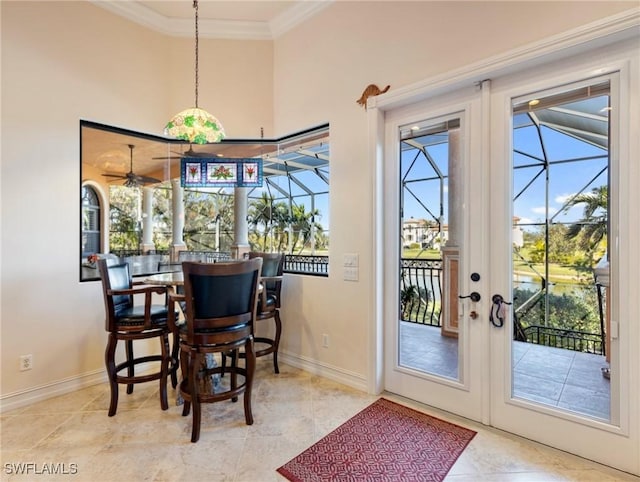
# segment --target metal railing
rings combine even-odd
[[[400,316],[401,320],[434,326],[441,326],[442,269],[442,260],[436,260],[401,258],[401,267]]]
[[[581,331],[561,329],[536,325],[531,325],[522,329],[526,337],[525,342],[541,345],[601,355],[604,355],[604,346],[603,339],[601,335]]]
[[[285,257],[284,271],[285,273],[321,276],[328,276],[329,262],[329,256],[313,255],[299,255],[287,254]]]
[[[403,258],[401,264],[400,319],[404,321],[441,327],[442,267],[442,260],[434,260]],[[518,316],[514,312],[514,337],[519,341],[554,347],[603,355],[605,348],[603,335],[599,333],[592,333],[581,331],[532,325],[524,327],[518,322]]]
[[[328,276],[329,262],[329,256],[325,255],[297,255],[287,254],[285,257],[284,273],[312,275],[317,276]],[[227,252],[205,251],[179,251],[179,261],[199,261],[206,262],[223,261],[231,259],[231,253]],[[159,254],[168,255],[168,251],[155,250],[145,253],[137,249],[115,249],[110,252],[122,259],[134,256],[142,256],[152,254]]]
[[[540,290],[519,306],[514,309],[513,318],[514,340],[577,351],[602,355],[606,355],[603,313],[600,309],[600,333],[596,333],[541,325],[521,323],[527,319],[527,315],[539,305],[545,301],[544,291]],[[600,297],[600,287],[596,285],[597,291]]]
[[[157,254],[158,255],[168,255],[170,250],[152,250],[144,252],[139,249],[113,249],[109,252],[121,258],[132,256],[151,255]]]

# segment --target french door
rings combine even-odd
[[[481,310],[482,301],[466,303],[459,301],[459,296],[476,291],[482,299],[484,279],[476,283],[462,273],[487,273],[485,243],[481,238],[485,213],[480,199],[486,199],[484,182],[479,182],[482,151],[481,133],[472,127],[481,124],[482,114],[481,97],[475,87],[390,112],[386,118],[386,138],[385,176],[389,191],[385,201],[386,271],[385,282],[386,320],[396,320],[385,324],[385,384],[387,390],[478,420],[482,420],[483,365],[480,339],[483,335],[480,320],[471,323],[468,310]]]
[[[633,473],[639,472],[637,418],[631,405],[638,401],[631,388],[639,368],[630,343],[639,333],[628,320],[634,319],[624,280],[634,279],[624,259],[637,259],[630,240],[639,227],[630,220],[629,201],[639,199],[630,187],[634,166],[621,160],[621,152],[628,152],[629,70],[623,62],[595,70],[576,59],[571,66],[547,65],[418,101],[385,112],[384,181],[384,386],[386,390]]]

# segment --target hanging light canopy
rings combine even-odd
[[[198,107],[198,88],[199,78],[198,61],[199,53],[198,30],[198,1],[194,0],[193,5],[195,12],[195,107],[184,110],[175,115],[167,124],[165,128],[165,135],[197,144],[204,144],[210,142],[218,142],[225,137],[225,132],[220,122],[212,115],[206,111]]]

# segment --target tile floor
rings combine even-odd
[[[604,356],[521,342],[513,342],[513,381],[515,397],[540,403],[608,421],[610,417],[610,381],[602,376],[601,368],[608,366]],[[457,380],[458,372],[458,344],[456,339],[441,336],[440,328],[408,322],[400,322],[400,338],[401,342],[400,359],[402,365]]]
[[[205,405],[200,442],[190,443],[191,417],[181,417],[181,408],[172,404],[167,412],[160,411],[157,386],[153,383],[137,386],[133,395],[127,396],[121,387],[119,411],[112,419],[106,416],[109,401],[107,384],[95,386],[3,414],[0,418],[2,481],[125,481],[218,481],[241,482],[284,481],[276,469],[345,421],[377,398],[281,363],[281,374],[273,375],[270,356],[259,360],[254,395],[254,426],[245,426],[241,403],[224,402]],[[446,477],[447,481],[640,481],[640,479],[548,447],[385,393],[388,398],[479,432]],[[73,475],[17,475],[8,473],[19,463],[31,463],[42,472],[46,464],[77,473]]]

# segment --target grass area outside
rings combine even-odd
[[[428,249],[424,250],[417,248],[413,249],[403,249],[402,254],[402,258],[413,258],[435,260],[441,260],[442,256],[441,251],[433,249]]]
[[[579,266],[568,266],[551,263],[549,265],[549,281],[556,283],[572,283],[570,284],[581,283],[588,284],[593,283],[593,270]],[[535,279],[539,278],[539,274],[544,275],[545,271],[544,264],[540,263],[534,263],[528,264],[519,259],[514,259],[513,264],[513,268],[514,274],[525,276],[530,276]]]
[[[565,283],[570,284],[581,283],[588,284],[593,283],[593,270],[580,266],[568,266],[551,263],[549,266],[549,281],[553,283]],[[535,279],[539,278],[538,273],[544,275],[544,265],[541,263],[526,263],[519,258],[514,258],[513,263],[514,274],[525,276],[529,276]],[[403,249],[402,254],[403,258],[410,258],[437,260],[441,260],[441,252],[438,250],[424,250],[418,248],[414,249]]]

